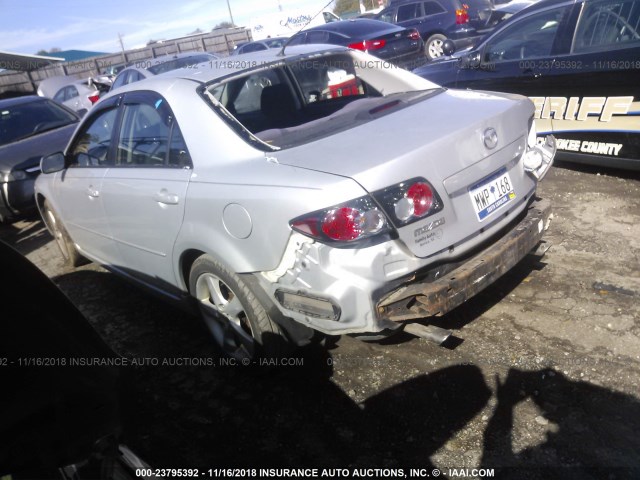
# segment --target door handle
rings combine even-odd
[[[169,193],[166,189],[162,189],[153,196],[153,198],[156,202],[169,205],[177,205],[179,202],[179,197],[177,194]]]
[[[99,192],[96,188],[95,190],[91,184],[86,190],[87,195],[92,198],[98,198],[99,196]]]

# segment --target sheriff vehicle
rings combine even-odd
[[[539,136],[553,134],[557,140],[557,159],[620,168],[640,170],[640,0],[543,0],[527,8],[510,18],[476,47],[455,53],[448,49],[450,56],[418,68],[415,73],[444,86],[526,94],[534,102],[536,128]]]

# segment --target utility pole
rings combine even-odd
[[[127,62],[124,46],[122,38],[122,34],[118,33],[118,37],[121,48],[123,63],[126,64]]]
[[[235,23],[233,18],[231,9],[230,5],[229,0],[227,0],[227,4],[229,12],[231,22],[234,27],[235,25]]]

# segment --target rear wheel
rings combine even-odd
[[[425,43],[425,54],[430,61],[443,55],[443,47],[444,41],[448,38],[441,34],[435,34],[430,36]]]
[[[288,342],[280,328],[269,316],[266,309],[244,281],[237,275],[208,255],[203,255],[194,262],[189,277],[190,292],[198,301],[202,317],[215,342],[227,356],[244,362],[259,357],[280,357],[288,350]]]
[[[89,262],[79,253],[69,235],[47,200],[45,200],[43,205],[44,219],[55,240],[65,262],[75,268]]]

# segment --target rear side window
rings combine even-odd
[[[424,12],[425,16],[432,15],[445,12],[445,10],[439,3],[435,2],[426,2],[423,4]]]
[[[422,16],[420,9],[420,3],[411,3],[413,4],[403,5],[398,7],[397,21],[400,22],[405,21],[412,20],[421,16]]]
[[[131,103],[125,104],[120,132],[116,160],[116,165],[123,167],[179,167],[190,166],[190,162],[184,139],[174,118],[164,99],[160,98],[149,98],[150,102]]]
[[[109,154],[111,143],[112,133],[117,117],[117,108],[99,112],[88,124],[85,125],[72,146],[70,150],[71,157],[69,161],[69,167],[100,167],[109,166],[114,163],[110,161]]]
[[[574,43],[574,52],[584,52],[625,48],[631,45],[636,46],[640,44],[640,0],[632,0],[630,1],[610,1],[587,3],[585,9],[580,18]]]

